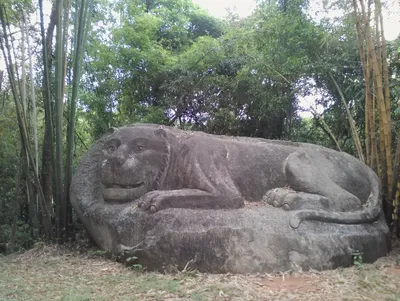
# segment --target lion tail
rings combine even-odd
[[[371,223],[379,219],[382,208],[382,202],[380,190],[380,182],[375,173],[371,171],[369,172],[370,178],[371,191],[369,196],[362,209],[360,210],[349,212],[331,212],[323,210],[317,210],[307,209],[296,211],[290,219],[290,226],[294,229],[298,229],[302,221],[307,220],[322,221],[320,222],[343,224],[360,224]]]

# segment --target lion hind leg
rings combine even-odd
[[[362,204],[359,198],[343,188],[333,181],[330,175],[337,168],[333,162],[325,158],[323,155],[311,153],[304,151],[299,151],[291,155],[288,159],[285,166],[285,171],[288,185],[293,189],[304,194],[298,197],[302,200],[300,203],[310,201],[317,204],[321,202],[317,199],[320,198],[322,205],[315,208],[307,206],[307,209],[323,209],[329,211],[337,211],[339,212],[357,210],[361,208]],[[317,196],[310,196],[310,194],[315,195]],[[304,207],[299,209],[305,209]]]

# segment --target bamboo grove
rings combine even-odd
[[[31,55],[29,57],[30,83],[31,93],[30,93],[32,108],[30,116],[28,116],[27,89],[24,48],[30,49],[29,33],[24,29],[29,26],[25,17],[24,8],[15,3],[0,3],[0,19],[2,27],[1,38],[1,49],[5,62],[17,114],[21,138],[21,168],[25,173],[25,182],[27,186],[27,197],[29,205],[29,217],[33,239],[38,239],[39,235],[46,240],[65,241],[67,237],[68,225],[71,226],[72,212],[68,200],[68,194],[72,173],[72,159],[75,140],[75,117],[77,92],[81,75],[81,67],[85,41],[89,26],[92,5],[92,1],[54,1],[50,21],[46,35],[44,23],[43,1],[39,0],[39,7],[42,44],[43,85],[42,90],[45,113],[45,130],[42,154],[42,172],[39,176],[39,158],[34,79],[32,73],[33,64]],[[18,21],[20,28],[21,69],[17,63],[16,47],[10,37],[12,33],[10,18],[18,17],[22,18]],[[67,57],[69,53],[68,42],[68,35],[72,29],[74,36],[74,44],[70,51],[74,62],[72,69],[71,96],[66,92]],[[64,138],[63,129],[64,111],[68,117],[66,144],[66,166],[63,161],[64,150],[62,145]],[[52,30],[56,28],[55,71],[52,75]],[[10,247],[12,250],[17,224],[16,218],[13,223]],[[72,17],[74,24],[70,26],[70,11],[74,13]],[[15,202],[15,214],[17,214],[18,198]],[[34,141],[34,150],[31,146],[32,137]],[[28,129],[31,122],[33,130]],[[53,96],[51,92],[53,88],[55,92]]]
[[[399,235],[398,210],[398,201],[399,191],[396,192],[399,176],[400,143],[398,143],[395,154],[393,154],[392,147],[392,136],[399,133],[394,133],[391,120],[391,108],[389,78],[386,43],[384,35],[383,20],[380,0],[376,0],[372,3],[368,1],[358,0],[353,0],[353,6],[358,43],[364,78],[365,92],[365,162],[380,176],[385,200],[384,206],[387,211],[393,212],[392,216],[393,220],[392,226],[396,228],[397,235]]]
[[[312,0],[257,1],[257,9],[244,19],[231,12],[224,19],[214,17],[189,0],[101,0],[15,1],[0,1],[0,212],[0,253],[28,247],[38,240],[52,241],[62,243],[74,238],[82,228],[69,202],[69,189],[74,168],[82,155],[108,128],[136,122],[151,122],[217,134],[247,136],[315,143],[354,155],[374,170],[381,179],[386,219],[399,236],[398,206],[400,195],[400,141],[399,137],[400,99],[400,38],[387,41],[383,25],[385,3],[380,0],[348,0],[323,2],[332,9],[343,9],[340,23],[327,19],[318,22],[308,13]],[[310,95],[314,104],[303,108]]]

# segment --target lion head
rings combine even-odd
[[[135,126],[131,127],[127,127],[116,130],[112,130],[103,147],[101,171],[101,179],[103,186],[103,196],[105,201],[110,202],[128,202],[138,199],[149,191],[157,189],[160,184],[160,179],[168,164],[169,158],[169,145],[166,139],[166,133],[164,129],[144,126]]]

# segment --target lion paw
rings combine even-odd
[[[331,202],[328,198],[321,195],[295,191],[289,188],[276,188],[268,191],[264,196],[263,201],[275,207],[281,208],[285,210],[317,209],[330,210]]]
[[[277,188],[269,190],[265,195],[264,194],[263,201],[275,207],[280,207],[285,210],[291,210],[295,209],[294,205],[296,201],[296,192],[293,190],[289,188]]]
[[[148,210],[152,213],[154,213],[162,209],[162,204],[165,198],[165,192],[161,191],[152,191],[147,193],[139,200],[138,205],[139,208],[144,211]]]

